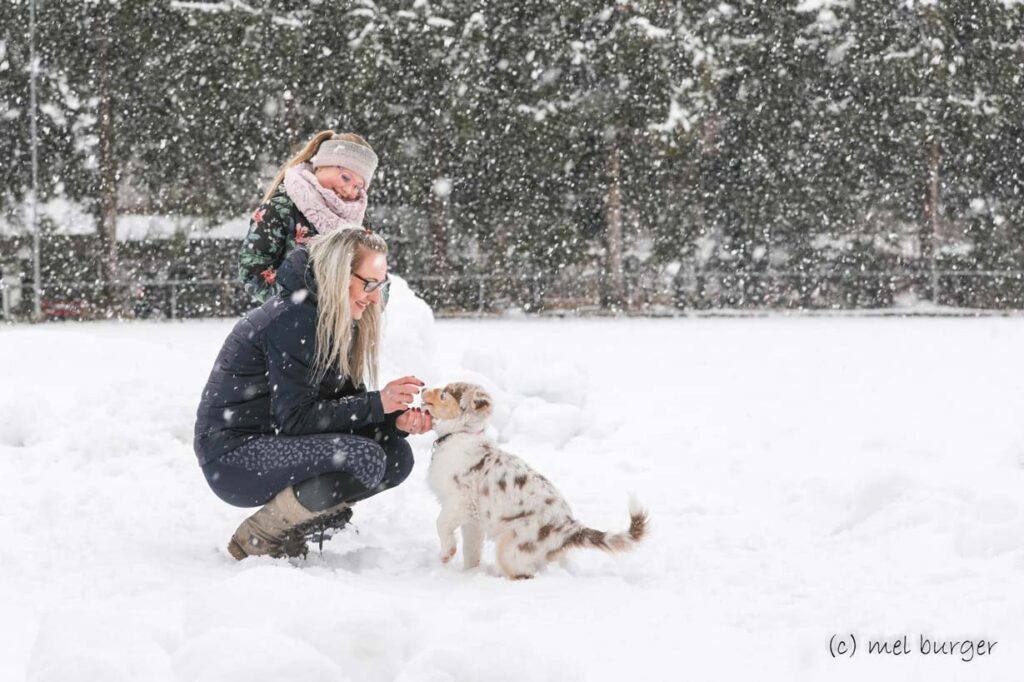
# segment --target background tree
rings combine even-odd
[[[123,0],[42,1],[39,14],[41,198],[46,206],[76,206],[92,214],[99,229],[95,253],[56,275],[111,282],[154,270],[115,238],[118,219],[129,213],[179,217],[196,229],[250,213],[278,166],[314,133],[325,128],[362,132],[382,156],[367,220],[390,239],[395,266],[438,304],[455,308],[542,306],[555,291],[565,301],[596,301],[609,311],[665,303],[687,306],[885,306],[907,293],[959,305],[1024,305],[1024,286],[1007,273],[1023,269],[1024,190],[1021,179],[1024,4],[999,0],[914,2],[808,0],[756,2],[555,0],[389,0],[198,2]],[[10,0],[0,7],[0,149],[7,153],[0,203],[4,224],[19,230],[29,180],[27,4]],[[210,277],[232,275],[231,248],[196,246],[186,239],[170,250]]]

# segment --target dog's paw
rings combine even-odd
[[[440,559],[443,564],[447,564],[456,554],[457,548],[453,546],[449,548],[443,548],[439,556]]]

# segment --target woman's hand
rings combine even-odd
[[[396,421],[396,426],[403,431],[412,434],[422,434],[432,429],[432,419],[430,415],[419,408],[412,408],[399,416]]]
[[[387,383],[380,391],[380,395],[385,414],[408,409],[415,396],[425,384],[415,376],[406,376]]]

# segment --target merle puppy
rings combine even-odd
[[[427,390],[421,396],[423,408],[431,414],[438,435],[428,474],[429,484],[442,506],[437,525],[441,548],[440,559],[447,564],[457,551],[456,529],[462,528],[464,561],[466,569],[478,566],[484,537],[497,541],[497,560],[503,573],[510,579],[530,578],[547,563],[559,559],[569,548],[590,547],[612,552],[626,551],[642,539],[647,531],[648,515],[635,500],[630,503],[630,526],[626,532],[610,534],[586,527],[573,518],[569,505],[552,483],[515,455],[502,451],[484,432],[492,410],[492,399],[481,387],[465,383],[451,383],[444,387]]]

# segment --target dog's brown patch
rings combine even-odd
[[[489,487],[485,486],[483,486],[481,490],[481,495],[486,496],[490,495],[489,494]]]
[[[606,534],[605,532],[587,528],[582,528],[568,537],[562,547],[581,547],[588,546],[600,549],[609,550],[610,548],[606,540]]]
[[[532,542],[527,541],[518,545],[518,550],[525,552],[532,552],[536,551],[536,545]]]
[[[648,517],[646,511],[642,511],[635,515],[631,515],[631,521],[628,533],[634,541],[639,541],[645,537],[647,531]]]
[[[506,490],[507,486],[505,479],[506,478],[502,478],[498,481],[498,485],[500,489],[504,492]]]
[[[514,480],[515,485],[519,488],[523,488],[527,481],[527,475],[517,475]]]
[[[538,541],[542,541],[546,539],[553,529],[553,525],[549,523],[541,527],[538,532]]]
[[[556,499],[554,498],[549,497],[544,500],[546,505],[552,505],[555,503]]]
[[[483,467],[487,459],[486,455],[478,461],[478,463],[471,467],[467,472],[473,472],[480,471]]]
[[[524,511],[512,516],[502,517],[501,520],[504,521],[514,521],[523,518],[528,517],[534,513],[531,511]]]

